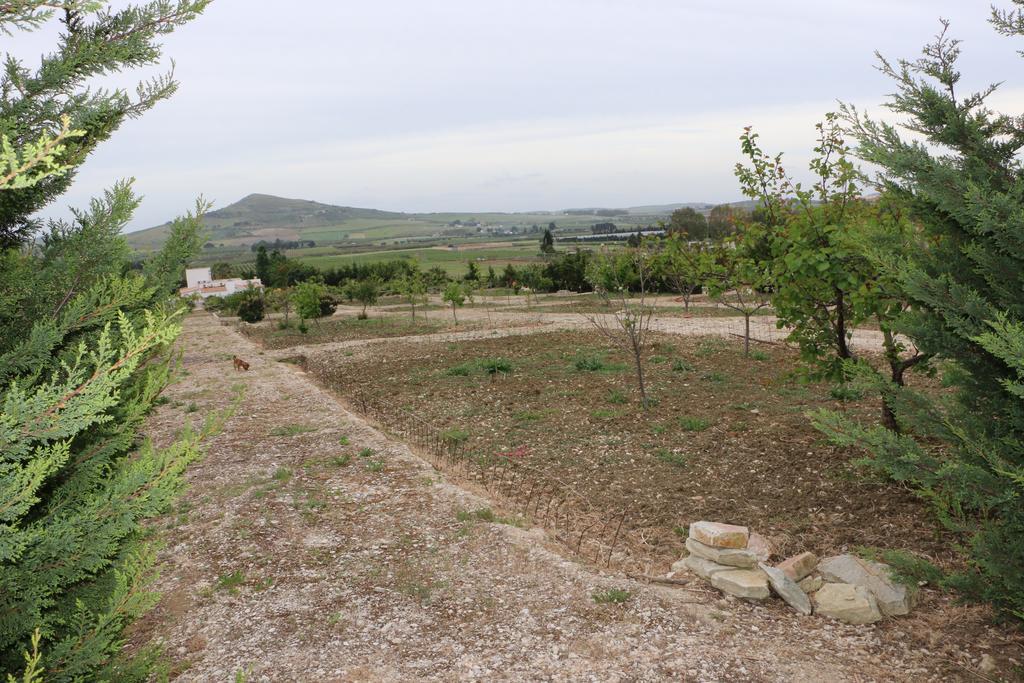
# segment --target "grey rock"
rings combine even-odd
[[[913,593],[904,586],[893,581],[888,565],[845,554],[826,558],[819,563],[818,570],[826,581],[846,583],[866,588],[874,597],[882,614],[889,616],[905,615],[909,613],[913,603]]]
[[[835,583],[827,583],[814,594],[816,612],[820,615],[834,618],[846,623],[859,625],[872,623],[880,620],[882,616],[874,596],[866,588],[849,584]]]
[[[720,571],[711,575],[710,582],[712,586],[729,594],[741,598],[753,600],[760,600],[767,599],[770,594],[767,576],[761,571],[750,569],[730,569],[726,571]]]
[[[744,549],[717,548],[706,545],[692,538],[687,538],[686,547],[692,554],[719,564],[742,568],[751,568],[757,565],[757,557],[754,552]]]
[[[782,570],[759,562],[759,569],[765,573],[774,592],[799,613],[805,615],[811,615],[813,610],[810,600],[805,592]]]
[[[734,568],[729,566],[721,565],[694,555],[690,555],[683,561],[685,566],[688,570],[704,579],[709,580],[716,573],[729,570]]]

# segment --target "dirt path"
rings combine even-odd
[[[134,634],[133,642],[163,641],[180,681],[230,681],[240,671],[248,681],[574,680],[793,680],[820,681],[911,680],[937,677],[929,655],[884,637],[883,627],[850,627],[820,619],[801,619],[776,602],[757,607],[702,589],[691,591],[644,584],[568,561],[546,541],[543,532],[483,521],[463,512],[489,507],[489,502],[456,487],[409,451],[351,414],[292,365],[276,362],[239,334],[204,313],[189,317],[182,340],[186,377],[169,391],[170,403],[160,408],[149,430],[158,441],[169,439],[180,426],[228,403],[236,384],[244,385],[244,399],[220,435],[208,441],[208,456],[189,471],[190,489],[177,510],[160,521],[160,537],[166,542],[160,604]],[[598,604],[592,594],[614,588],[630,592],[624,604]],[[232,374],[230,356],[235,353],[251,362],[251,372]]]

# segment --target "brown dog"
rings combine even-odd
[[[234,368],[236,371],[240,370],[244,371],[248,371],[250,367],[248,363],[236,356],[234,356],[233,359]]]

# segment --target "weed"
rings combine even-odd
[[[655,435],[660,435],[664,433],[668,428],[664,425],[656,425],[651,429]]]
[[[338,444],[342,446],[346,446],[350,444],[350,440],[348,436],[343,435],[339,438],[338,443]]]
[[[685,455],[670,450],[666,448],[659,448],[655,453],[655,457],[659,460],[668,464],[679,467],[683,467],[687,465],[687,459]]]
[[[378,459],[374,459],[366,461],[366,468],[368,471],[376,473],[385,470],[385,461]]]
[[[681,416],[678,420],[679,426],[685,431],[693,431],[697,432],[706,430],[710,426],[710,422],[706,419],[689,416]]]
[[[253,587],[253,591],[260,591],[268,589],[272,586],[274,581],[273,577],[268,577],[255,583]]]
[[[749,358],[755,361],[763,362],[769,360],[769,356],[765,352],[757,350],[749,352]]]
[[[689,372],[695,369],[693,365],[687,361],[683,359],[675,359],[672,364],[671,368],[673,372]]]
[[[303,425],[293,424],[274,427],[270,432],[270,436],[279,437],[288,437],[310,432],[315,431],[315,428]]]
[[[598,591],[592,594],[593,600],[599,604],[621,604],[630,599],[631,593],[626,590],[615,588],[602,591]]]
[[[613,418],[618,416],[618,411],[610,409],[599,409],[591,412],[591,417],[598,419],[608,419]]]
[[[472,364],[465,363],[463,364],[451,367],[446,370],[446,374],[450,376],[469,376],[473,370]]]
[[[292,472],[287,468],[283,467],[279,467],[272,476],[274,480],[281,482],[286,482],[290,480],[292,476]]]
[[[364,448],[358,453],[358,457],[363,458],[368,458],[375,453],[374,449],[370,448]]]
[[[185,412],[188,413],[192,413],[197,411],[198,407],[196,403],[194,402],[190,402],[185,408]]]
[[[689,529],[687,524],[683,526],[677,526],[673,527],[673,533],[674,533],[681,538],[687,538],[689,535]]]
[[[512,372],[513,368],[511,362],[502,358],[491,358],[480,361],[479,365],[484,372],[490,375],[503,374],[508,374]]]
[[[246,579],[244,574],[240,569],[230,573],[219,576],[216,582],[216,590],[227,590],[233,594],[237,593],[238,586],[243,585]]]
[[[541,420],[544,416],[543,413],[528,410],[526,411],[521,411],[513,414],[513,419],[517,422],[532,422]]]
[[[725,374],[715,371],[704,374],[700,376],[702,380],[707,381],[718,384],[726,382]]]
[[[335,456],[330,459],[330,464],[335,467],[343,467],[348,465],[351,460],[351,456],[348,454],[342,454],[344,455]]]
[[[650,357],[649,362],[653,364],[663,364],[667,362],[668,358],[664,356],[659,355],[655,355]]]
[[[709,356],[723,350],[724,344],[720,339],[704,339],[699,344],[696,353],[701,356]]]
[[[305,321],[306,320],[300,320],[297,327],[298,331],[302,334],[307,334],[309,329]]]
[[[922,583],[926,583],[936,587],[943,587],[946,577],[942,570],[926,559],[908,551],[902,550],[882,549],[871,547],[857,547],[856,553],[867,559],[884,562],[892,568],[892,579],[915,590]]]
[[[604,369],[607,367],[604,360],[601,356],[581,354],[577,354],[574,360],[574,366],[577,371],[596,372]]]
[[[614,404],[623,404],[627,403],[627,398],[623,392],[617,389],[610,392],[608,398],[608,402]]]

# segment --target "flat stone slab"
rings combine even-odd
[[[706,580],[710,580],[712,576],[718,572],[731,570],[735,568],[721,565],[695,555],[689,555],[683,562],[686,569]]]
[[[699,521],[691,524],[689,528],[689,537],[708,546],[720,548],[746,549],[750,532],[747,527],[708,521]]]
[[[827,583],[813,595],[816,611],[819,615],[835,618],[846,623],[859,625],[872,623],[880,620],[882,616],[874,597],[866,588],[850,584],[832,583]]]
[[[726,565],[741,568],[753,568],[757,563],[757,557],[755,553],[746,549],[716,548],[702,543],[692,538],[687,538],[686,547],[692,554],[722,565]]]
[[[813,572],[818,563],[818,558],[814,553],[808,552],[804,552],[786,559],[778,564],[777,568],[781,570],[792,580],[798,582]]]
[[[781,569],[760,563],[759,568],[767,577],[773,591],[789,605],[798,612],[806,616],[811,615],[813,610],[810,600],[805,592]]]
[[[737,597],[752,600],[764,600],[770,596],[768,577],[761,571],[749,569],[729,569],[731,570],[717,572],[711,575],[710,582],[712,586],[724,592]]]
[[[818,570],[826,581],[846,583],[862,587],[868,590],[874,597],[882,614],[890,617],[909,614],[913,601],[913,594],[907,587],[892,581],[890,568],[885,564],[863,559],[849,554],[826,558],[819,563]]]

